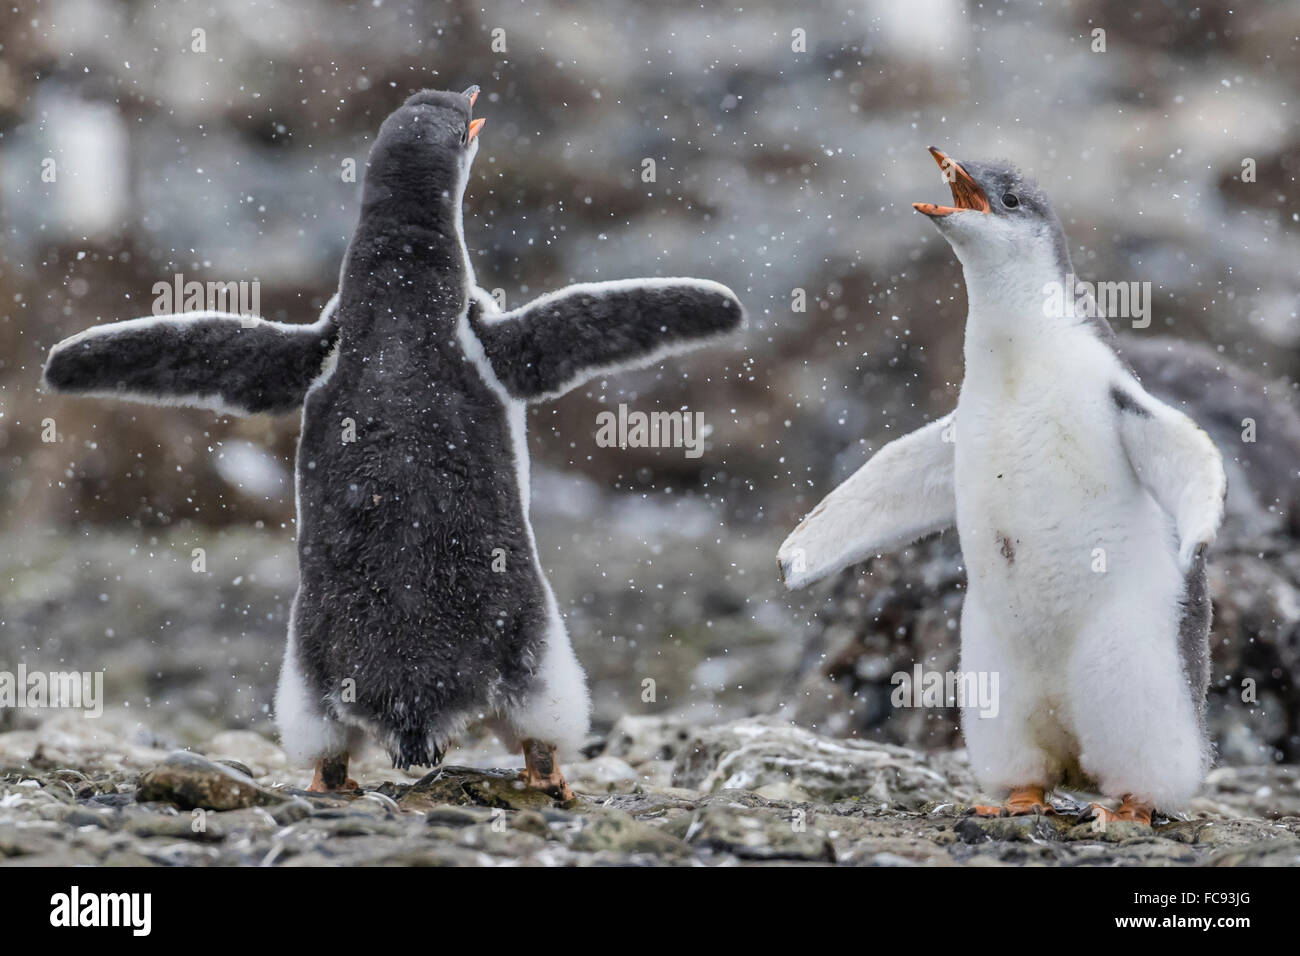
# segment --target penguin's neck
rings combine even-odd
[[[387,201],[365,211],[345,267],[343,299],[355,298],[349,311],[353,333],[394,330],[411,333],[413,342],[429,331],[441,336],[454,334],[455,325],[467,307],[474,279],[464,236],[462,204],[465,187],[464,182],[420,205]]]
[[[461,179],[457,188],[454,192],[454,198],[450,212],[456,252],[459,257],[467,296],[473,291],[477,284],[476,278],[469,255],[468,248],[465,237],[463,208],[467,181],[467,176]]]
[[[1040,249],[1020,250],[1010,248],[1000,254],[961,257],[968,301],[964,351],[968,376],[986,367],[997,367],[1008,361],[1017,361],[1024,355],[1050,351],[1068,322],[1053,314],[1049,298],[1053,283],[1065,284],[1069,267],[1055,253]]]

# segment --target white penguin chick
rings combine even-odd
[[[777,555],[787,587],[800,588],[856,562],[956,524],[969,579],[961,623],[962,674],[998,674],[997,708],[961,707],[963,733],[980,786],[1006,797],[1003,807],[976,807],[977,813],[1051,813],[1047,792],[1059,785],[1084,787],[1121,800],[1118,812],[1094,803],[1095,816],[1150,823],[1153,808],[1174,809],[1196,793],[1211,760],[1205,725],[1210,611],[1204,555],[1221,522],[1226,482],[1220,455],[1209,437],[1191,419],[1149,395],[1113,348],[1113,332],[1089,298],[1073,311],[1049,305],[1075,295],[1064,230],[1038,187],[1007,163],[955,163],[933,148],[956,205],[913,204],[935,224],[962,263],[969,303],[964,346],[965,374],[955,412],[885,446],[813,510],[786,540]]]

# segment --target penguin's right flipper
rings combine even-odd
[[[802,588],[882,550],[901,546],[956,523],[952,413],[886,445],[812,510],[784,542],[777,553],[784,583],[791,589]]]
[[[94,327],[64,340],[52,347],[43,374],[43,383],[50,391],[127,399],[156,404],[193,406],[230,414],[289,411],[301,405],[308,389],[321,374],[335,344],[338,329],[334,321],[337,295],[326,306],[317,322],[310,325],[292,325],[229,313],[199,312],[141,318]]]
[[[679,278],[651,278],[577,284],[545,295],[510,312],[496,314],[480,294],[470,312],[471,328],[482,344],[496,377],[512,395],[534,401],[556,397],[599,373],[646,365],[668,356],[696,348],[737,329],[743,321],[743,307],[728,287],[706,280]]]

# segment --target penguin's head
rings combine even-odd
[[[427,90],[414,94],[384,120],[369,157],[362,200],[364,205],[391,200],[419,206],[425,201],[450,200],[459,204],[470,165],[478,149],[478,134],[486,120],[472,118],[472,110],[479,93],[478,86],[472,86],[461,93]]]
[[[915,209],[930,218],[966,267],[991,268],[1013,261],[1028,266],[1037,262],[1064,273],[1069,271],[1068,249],[1062,228],[1047,198],[1035,182],[1007,161],[975,162],[957,162],[933,146],[928,149],[940,167],[952,193],[953,206],[921,202],[913,203]]]

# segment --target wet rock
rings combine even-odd
[[[1207,864],[1217,866],[1237,866],[1296,867],[1300,866],[1300,842],[1261,841],[1235,847],[1215,854],[1209,860]]]
[[[691,820],[684,836],[685,841],[693,846],[733,855],[742,859],[765,861],[790,860],[831,863],[835,860],[834,846],[824,833],[789,812],[765,812],[759,809],[714,804],[705,807]]]
[[[142,853],[152,864],[164,866],[199,866],[214,865],[220,858],[219,850],[215,847],[188,843],[174,842],[159,846],[146,842],[142,847]]]
[[[37,829],[29,826],[25,827],[6,825],[0,825],[0,858],[13,858],[35,856],[47,856],[61,850],[64,845],[63,833],[52,828]]]
[[[154,861],[144,854],[134,849],[128,848],[111,850],[95,864],[100,867],[120,867],[137,868],[153,865]]]
[[[277,804],[286,800],[286,796],[261,787],[248,776],[231,768],[186,751],[175,751],[159,764],[140,776],[136,798],[141,801],[166,801],[184,809],[230,810],[246,807]]]
[[[508,810],[538,810],[555,806],[557,801],[548,794],[525,787],[519,779],[517,772],[504,770],[481,770],[444,765],[414,784],[385,783],[378,790],[395,801],[402,809],[427,810],[440,803],[464,806],[493,807]]]
[[[341,841],[337,844],[322,844],[302,853],[276,860],[279,865],[292,866],[396,866],[469,867],[490,866],[497,862],[491,855],[471,849],[445,844],[421,844],[399,839],[377,839],[372,841]]]
[[[711,792],[723,789],[752,790],[771,798],[816,801],[860,800],[900,807],[912,807],[970,792],[973,785],[968,772],[944,773],[919,753],[900,747],[866,741],[836,740],[770,717],[740,721],[698,730],[678,755],[673,778],[675,785]]]
[[[296,797],[291,797],[280,804],[269,807],[268,811],[275,822],[282,826],[298,821],[310,816],[313,812],[313,807],[309,801]]]
[[[640,779],[638,772],[624,760],[615,756],[602,754],[589,760],[570,764],[565,767],[565,775],[572,788],[588,793],[612,792],[631,789],[637,785]]]
[[[964,843],[978,843],[996,841],[1031,842],[1060,839],[1064,822],[1057,817],[1034,815],[1011,817],[982,817],[970,815],[962,818],[953,830]]]
[[[629,814],[618,810],[602,810],[584,816],[581,829],[571,838],[570,845],[574,850],[585,852],[611,851],[618,854],[647,855],[657,858],[690,856],[691,850],[686,842],[662,829],[639,821]]]
[[[216,763],[230,768],[240,774],[248,777],[251,779],[254,775],[253,771],[245,764],[238,760],[222,758],[215,761]]]
[[[404,836],[408,829],[401,823],[359,814],[349,813],[336,816],[325,814],[317,814],[312,819],[312,832],[332,838],[388,836],[397,837]]]
[[[1286,765],[1280,766],[1223,767],[1212,770],[1207,777],[1204,794],[1193,803],[1193,809],[1201,809],[1223,815],[1236,815],[1258,814],[1268,818],[1300,817],[1300,766]]]
[[[650,761],[675,759],[681,750],[691,739],[692,729],[688,721],[660,716],[623,715],[616,721],[607,737],[603,755],[620,758],[630,765],[641,765]]]
[[[426,823],[431,826],[458,828],[489,822],[494,818],[494,813],[487,809],[475,807],[445,806],[432,806],[425,814]]]
[[[517,831],[528,833],[538,837],[548,839],[552,837],[552,821],[547,818],[555,815],[532,811],[518,811],[507,816],[506,821],[507,825]],[[571,815],[564,814],[559,820],[562,824],[574,819]]]
[[[144,838],[160,838],[193,840],[201,842],[220,842],[226,838],[225,826],[215,820],[206,821],[201,818],[192,818],[188,815],[150,815],[136,818],[126,823],[124,830],[134,836]]]
[[[1132,821],[1119,820],[1103,824],[1097,819],[1069,826],[1063,822],[1057,825],[1065,828],[1065,832],[1071,840],[1095,840],[1110,843],[1128,844],[1133,842],[1144,843],[1155,843],[1162,839],[1169,839],[1156,828]]]
[[[503,813],[502,817],[490,824],[461,829],[449,835],[452,842],[459,846],[487,853],[496,858],[522,861],[532,858],[537,854],[545,851],[549,834],[536,832],[535,820],[531,825],[525,820],[523,826],[513,826],[509,815]]]
[[[134,801],[134,794],[130,793],[109,793],[105,794],[97,794],[89,798],[89,802],[101,806],[119,808],[128,805]]]
[[[135,743],[132,738],[135,724],[116,715],[106,715],[99,719],[85,718],[80,713],[64,711],[56,714],[35,728],[0,734],[0,767],[21,767],[51,771],[75,768],[84,775],[100,771],[144,770],[164,756],[164,751]]]
[[[211,759],[226,762],[237,762],[246,768],[244,772],[253,777],[258,778],[288,769],[288,761],[282,749],[260,734],[245,729],[218,733],[204,748],[205,754]]]
[[[108,813],[95,811],[79,807],[75,807],[68,810],[61,818],[65,825],[76,827],[92,826],[107,829],[113,829],[113,820]]]
[[[1157,828],[1156,832],[1163,838],[1176,838],[1183,833],[1190,834],[1189,842],[1199,846],[1220,847],[1257,842],[1263,840],[1278,840],[1288,844],[1296,842],[1298,835],[1294,830],[1277,824],[1270,824],[1255,820],[1220,819],[1216,820],[1197,820]]]
[[[45,803],[35,808],[36,816],[44,820],[57,821],[69,827],[76,828],[91,826],[107,829],[113,829],[116,821],[114,815],[109,812],[95,810],[76,804]]]

